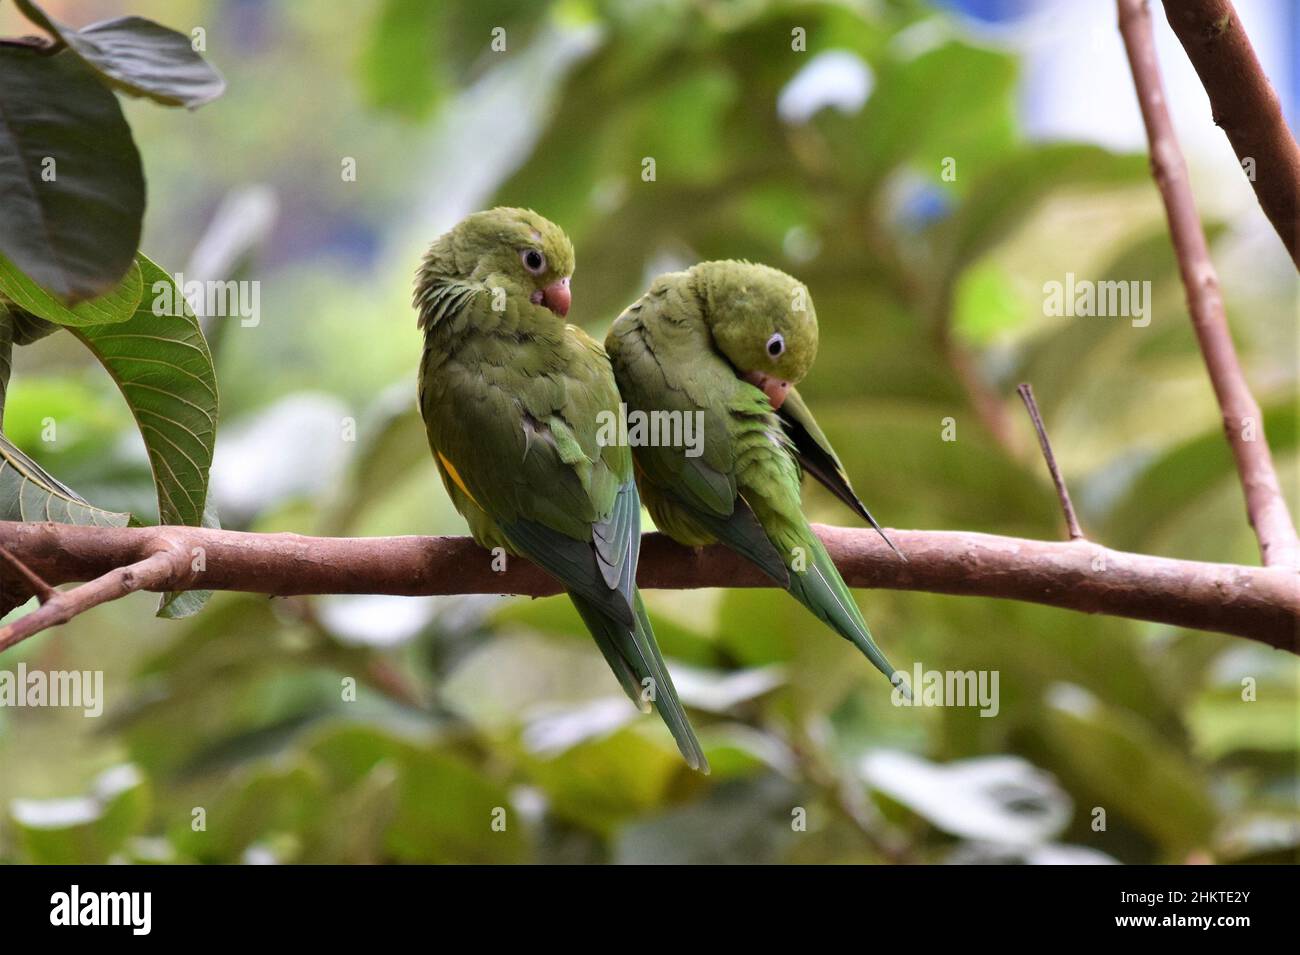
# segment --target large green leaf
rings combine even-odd
[[[115,324],[79,327],[72,330],[102,363],[121,390],[139,426],[153,470],[161,523],[197,526],[203,521],[214,443],[218,406],[216,378],[209,350],[195,318],[169,275],[142,254],[138,260],[144,284],[149,290],[129,320]],[[155,314],[154,302],[164,286],[171,286],[170,297],[183,314]]]
[[[0,221],[0,252],[33,280],[65,302],[73,303],[102,294],[116,286],[131,268],[139,239],[145,192],[141,161],[117,100],[78,56],[66,51],[54,55],[13,46],[0,46],[0,195],[4,196],[4,214]]]
[[[30,0],[18,0],[18,6],[34,21],[64,42],[111,85],[131,95],[144,96],[165,105],[195,108],[216,98],[224,92],[225,82],[221,75],[196,52],[189,37],[145,18],[133,16],[119,18],[76,29],[52,19]]]
[[[216,516],[206,504],[218,409],[218,396],[212,359],[198,323],[169,275],[142,255],[130,272],[134,278],[113,296],[112,307],[119,310],[121,301],[133,301],[127,316],[114,315],[113,324],[74,324],[72,330],[102,363],[120,389],[139,427],[154,476],[160,523],[218,526]],[[7,506],[1,513],[8,519],[64,520],[75,523],[126,523],[127,517],[93,508],[27,459],[9,461],[12,466],[8,480],[0,470],[0,498]],[[73,313],[44,295],[22,276],[4,269],[0,261],[0,291],[46,318],[64,321]],[[169,617],[183,617],[200,609],[209,595],[206,591],[164,594],[158,614]],[[15,327],[11,309],[0,313],[0,404],[2,410]],[[168,314],[154,305],[167,299],[183,311],[178,315]],[[76,307],[82,311],[96,305],[93,301]]]
[[[130,520],[130,514],[108,511],[94,507],[39,466],[0,433],[0,520],[48,520],[102,526],[125,526]],[[0,302],[0,419],[2,419],[11,370],[12,350],[16,338],[15,327],[16,310]],[[22,583],[10,580],[0,586],[0,613],[6,613],[26,600],[32,592]],[[42,321],[28,316],[34,323]]]
[[[91,505],[75,492],[61,483],[0,434],[0,519],[18,521],[43,521],[102,526],[126,526],[130,519],[128,514],[108,511]]]
[[[133,315],[142,298],[143,284],[138,264],[132,262],[124,277],[115,288],[101,296],[69,306],[63,304],[21,272],[9,261],[0,255],[0,294],[33,316],[58,325],[83,326],[114,323],[124,321]],[[25,343],[19,337],[15,337],[19,344]]]
[[[160,524],[217,526],[215,514],[206,509],[209,473],[212,460],[218,412],[218,393],[211,355],[198,322],[170,276],[142,254],[139,258],[141,275],[151,294],[146,294],[130,319],[121,323],[73,329],[109,372],[126,399],[145,443],[157,492]],[[206,591],[164,594],[158,614],[169,617],[182,617],[199,610],[209,595]],[[154,305],[169,286],[171,295],[163,295],[183,311],[180,315],[156,314]]]

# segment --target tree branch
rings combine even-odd
[[[75,616],[98,605],[141,590],[169,590],[168,582],[183,578],[182,568],[188,569],[185,562],[174,549],[157,549],[147,557],[129,565],[116,567],[83,585],[64,592],[53,592],[38,609],[0,628],[0,653],[39,631],[67,622]]]
[[[1232,341],[1219,288],[1189,184],[1187,170],[1166,104],[1166,97],[1156,57],[1151,20],[1145,0],[1118,0],[1119,21],[1150,146],[1153,174],[1161,194],[1196,336],[1221,410],[1225,434],[1232,451],[1245,496],[1248,517],[1258,539],[1264,565],[1293,566],[1300,564],[1300,543],[1279,483],[1264,432],[1261,412],[1246,383]]]
[[[1164,0],[1165,15],[1192,63],[1210,99],[1214,122],[1223,129],[1245,170],[1248,162],[1254,169],[1248,177],[1260,204],[1294,262],[1300,268],[1300,150],[1282,114],[1280,101],[1258,61],[1255,52],[1230,0]]]
[[[57,595],[56,591],[17,558],[6,549],[0,546],[0,556],[17,572],[32,594],[36,596],[42,605]]]
[[[505,572],[495,572],[491,555],[466,538],[318,538],[287,534],[259,534],[186,527],[107,528],[45,523],[0,522],[0,543],[48,582],[95,581],[65,593],[0,631],[0,641],[14,642],[4,631],[22,626],[24,634],[63,621],[80,610],[139,588],[158,591],[198,588],[283,595],[343,593],[418,595],[478,593],[506,593],[541,596],[560,592],[554,580],[523,559],[511,559]],[[1086,541],[1046,542],[973,533],[938,531],[892,531],[909,560],[900,563],[872,530],[815,526],[850,586],[1002,598],[1238,635],[1295,653],[1300,617],[1300,571],[1194,562],[1114,551]],[[644,537],[639,582],[646,588],[771,587],[771,581],[741,557],[721,547],[687,549],[656,533]],[[129,586],[117,575],[130,572]]]

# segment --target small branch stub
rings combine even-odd
[[[1056,460],[1030,384],[1023,383],[1018,386],[1017,390],[1027,410],[1036,432],[1039,444],[1055,487],[1064,515],[1070,541],[1086,539],[1081,529],[1066,485]]]

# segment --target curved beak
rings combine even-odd
[[[767,396],[774,410],[779,409],[786,398],[792,386],[790,382],[759,371],[751,371],[743,376],[744,380],[757,387]]]
[[[534,293],[531,300],[536,304],[543,305],[557,315],[563,317],[567,316],[571,303],[570,279],[566,277],[555,282]]]

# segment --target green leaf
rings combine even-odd
[[[463,84],[491,64],[525,48],[539,24],[548,16],[550,4],[541,2],[522,4],[514,0],[476,0],[472,3],[432,3],[427,0],[382,0],[361,54],[359,65],[362,88],[369,105],[409,120],[425,120],[455,84]],[[504,50],[495,51],[492,45],[498,37],[507,44]]]
[[[292,861],[303,834],[323,822],[322,816],[326,806],[322,775],[319,769],[301,758],[276,764],[259,764],[225,775],[221,787],[207,797],[208,828],[195,833],[189,825],[173,825],[170,835],[179,848],[205,862],[239,862],[253,845],[277,846],[282,850],[277,855],[280,861]]]
[[[63,304],[21,272],[9,261],[0,256],[0,294],[36,318],[57,324],[73,327],[115,323],[125,321],[133,315],[142,298],[143,286],[140,270],[136,263],[132,262],[125,276],[117,286],[106,294],[69,307]]]
[[[196,108],[220,96],[225,91],[225,82],[221,75],[196,52],[189,37],[150,20],[136,16],[123,17],[76,29],[52,19],[30,0],[19,0],[19,7],[32,19],[62,41],[110,84],[128,94],[146,97],[164,105]]]
[[[1164,849],[1166,859],[1184,859],[1189,851],[1207,844],[1217,820],[1217,811],[1201,767],[1149,724],[1133,714],[1108,705],[1078,687],[1062,684],[1049,690],[1049,707],[1039,727],[1056,755],[1069,755],[1051,768],[1083,805],[1106,805],[1107,811],[1141,830]]]
[[[1018,227],[1033,208],[1054,190],[1070,186],[1119,186],[1143,181],[1148,173],[1144,157],[1135,154],[1119,155],[1091,145],[1059,143],[1028,147],[1009,154],[1000,154],[997,160],[974,171],[979,178],[968,197],[945,228],[949,242],[948,280],[967,264],[974,261]]]
[[[130,514],[108,511],[91,505],[80,496],[52,476],[0,434],[0,519],[18,521],[45,521],[98,526],[126,526],[130,519]]]
[[[512,805],[505,786],[456,754],[413,743],[374,726],[352,723],[325,728],[306,749],[335,785],[355,786],[377,767],[388,765],[396,776],[393,818],[383,835],[385,856],[402,863],[467,864],[516,863],[525,860],[529,842],[512,809],[508,814],[505,829],[494,829],[493,822],[500,810]]]
[[[170,276],[142,254],[138,260],[143,281],[155,294],[145,296],[129,320],[111,325],[84,326],[72,330],[102,363],[120,389],[138,425],[148,453],[158,497],[160,523],[197,526],[203,521],[218,411],[218,394],[212,359],[198,323]],[[170,298],[183,314],[155,314],[154,305],[160,291],[166,297],[165,286],[170,286]]]
[[[53,55],[5,45],[0,48],[0,195],[4,196],[4,215],[0,222],[0,253],[38,284],[69,304],[104,294],[118,285],[132,266],[139,239],[146,191],[140,158],[117,99],[76,55],[66,51]]]
[[[141,832],[148,820],[153,802],[152,788],[134,765],[124,764],[106,769],[92,781],[89,793],[68,799],[14,799],[10,805],[9,812],[25,861],[38,864],[105,863],[112,861],[130,837]]]
[[[640,818],[620,830],[614,842],[613,861],[617,864],[656,865],[711,865],[781,863],[792,845],[800,838],[790,825],[791,807],[807,801],[810,793],[774,774],[770,774],[724,784],[694,803]]]
[[[988,157],[1001,155],[1015,138],[1013,97],[1017,71],[1014,59],[1004,53],[959,42],[949,42],[912,58],[881,63],[878,82],[860,116],[844,122],[852,137],[851,165],[841,166],[851,180],[877,185],[898,165],[913,160],[937,175],[941,157],[959,157],[966,169]],[[836,116],[824,113],[818,119],[833,137]],[[954,76],[962,76],[960,84],[951,82]],[[935,96],[936,89],[944,89],[944,95]]]
[[[385,0],[361,58],[362,85],[370,105],[413,120],[424,119],[430,114],[448,81],[444,59],[440,55],[439,35],[444,24],[445,15],[442,5],[421,0]]]

